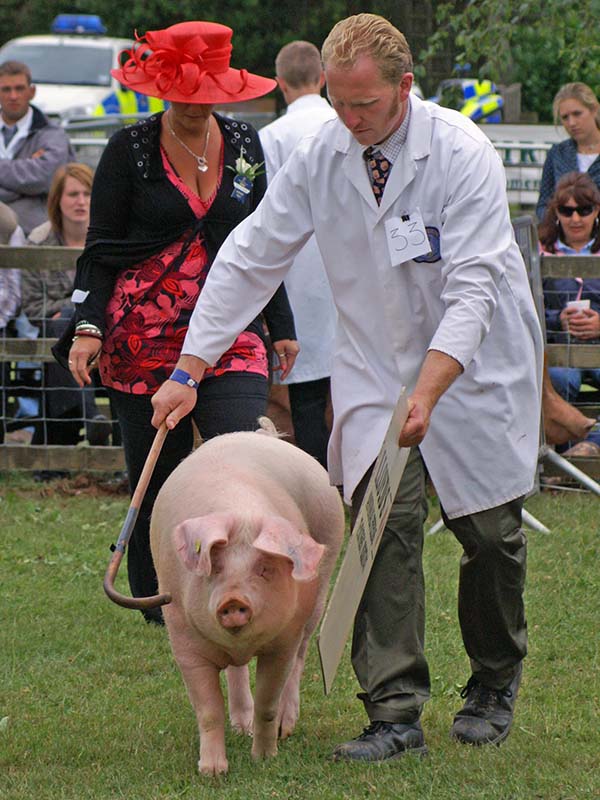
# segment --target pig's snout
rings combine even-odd
[[[250,622],[252,618],[252,609],[249,603],[244,600],[237,597],[232,597],[222,602],[217,609],[217,617],[221,625],[233,633],[237,632]]]

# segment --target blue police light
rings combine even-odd
[[[56,16],[52,24],[51,29],[52,33],[59,34],[104,35],[107,29],[98,15],[74,14],[61,14]]]

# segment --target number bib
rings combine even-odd
[[[408,214],[387,220],[385,226],[387,242],[392,266],[396,266],[415,258],[429,253],[431,248],[420,211],[418,208]]]

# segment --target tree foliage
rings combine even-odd
[[[108,30],[108,35],[131,38],[135,29],[140,34],[186,20],[202,19],[226,24],[234,29],[232,66],[239,68],[243,67],[267,75],[273,75],[275,55],[282,46],[293,39],[306,39],[319,45],[334,23],[346,15],[346,0],[278,0],[274,3],[263,0],[207,0],[199,6],[197,0],[133,0],[126,4],[119,0],[94,0],[93,7],[88,0],[72,0],[66,3],[59,0],[3,0],[3,13],[0,17],[0,44],[17,36],[49,32],[52,20],[59,13],[94,13],[101,16]]]
[[[502,84],[521,82],[524,108],[538,111],[540,118],[549,118],[553,96],[563,83],[576,80],[588,83],[597,93],[600,86],[600,38],[598,34],[598,20],[600,16],[600,0],[586,0],[578,4],[569,0],[516,0],[469,0],[460,7],[454,2],[444,2],[437,5],[436,16],[437,29],[420,57],[425,71],[429,62],[449,44],[455,48],[457,64],[471,63],[474,73]]]

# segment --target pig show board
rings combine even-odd
[[[398,448],[399,435],[408,415],[408,402],[403,389],[378,456],[333,589],[322,622],[317,642],[324,684],[325,695],[330,692],[359,603],[408,458],[410,448]]]

